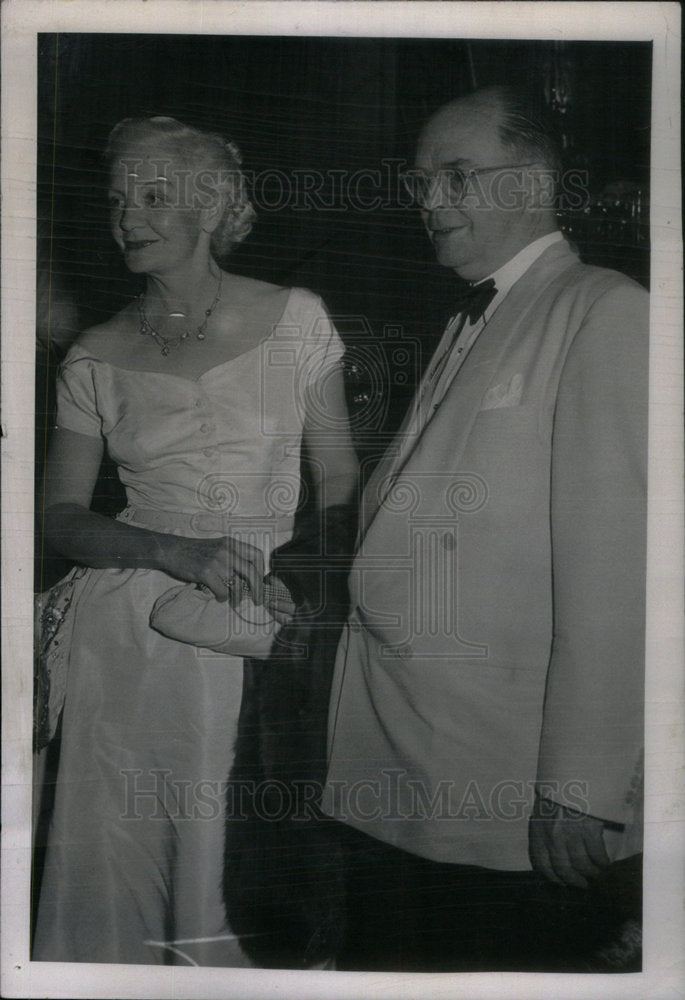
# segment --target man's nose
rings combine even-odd
[[[423,198],[423,206],[426,211],[432,211],[436,209],[441,209],[454,207],[453,200],[447,178],[443,174],[438,174],[429,179]]]

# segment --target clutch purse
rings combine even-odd
[[[290,656],[297,647],[297,643],[276,641],[282,625],[269,615],[266,607],[253,604],[247,584],[243,584],[239,603],[219,602],[207,588],[194,584],[179,585],[168,590],[157,599],[150,614],[150,626],[161,634],[181,642],[239,657],[265,660],[272,656]],[[307,622],[331,603],[325,593],[325,579],[336,575],[336,560],[343,560],[337,571],[345,580],[349,571],[346,556],[356,529],[355,512],[343,505],[328,508],[305,521],[296,535],[271,553],[271,574],[264,580],[265,601],[273,597],[285,600],[298,608],[305,599],[309,608]]]
[[[249,595],[249,590],[244,586],[240,600],[234,607],[230,602],[218,602],[209,589],[193,584],[185,584],[169,589],[156,600],[150,615],[150,624],[153,629],[172,639],[211,650],[241,657],[265,659],[270,655],[274,641],[281,626],[268,612],[265,607],[254,603]],[[276,594],[288,598],[290,593],[277,583],[266,583],[265,598]]]

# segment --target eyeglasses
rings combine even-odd
[[[487,168],[475,168],[467,170],[463,170],[457,167],[447,166],[433,173],[418,169],[413,170],[400,174],[400,178],[411,197],[413,205],[425,210],[429,205],[431,195],[437,183],[442,192],[447,191],[449,200],[448,207],[453,208],[458,206],[464,199],[468,183],[472,177],[482,174],[493,173],[499,171],[511,171],[538,165],[537,161],[527,163],[499,165]]]

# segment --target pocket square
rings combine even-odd
[[[511,377],[508,383],[500,383],[488,389],[483,398],[481,410],[486,410],[517,406],[520,404],[523,386],[523,376],[518,373]]]

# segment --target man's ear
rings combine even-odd
[[[560,180],[555,175],[555,171],[548,167],[537,165],[526,170],[526,199],[529,209],[544,211],[555,208],[557,186]]]

